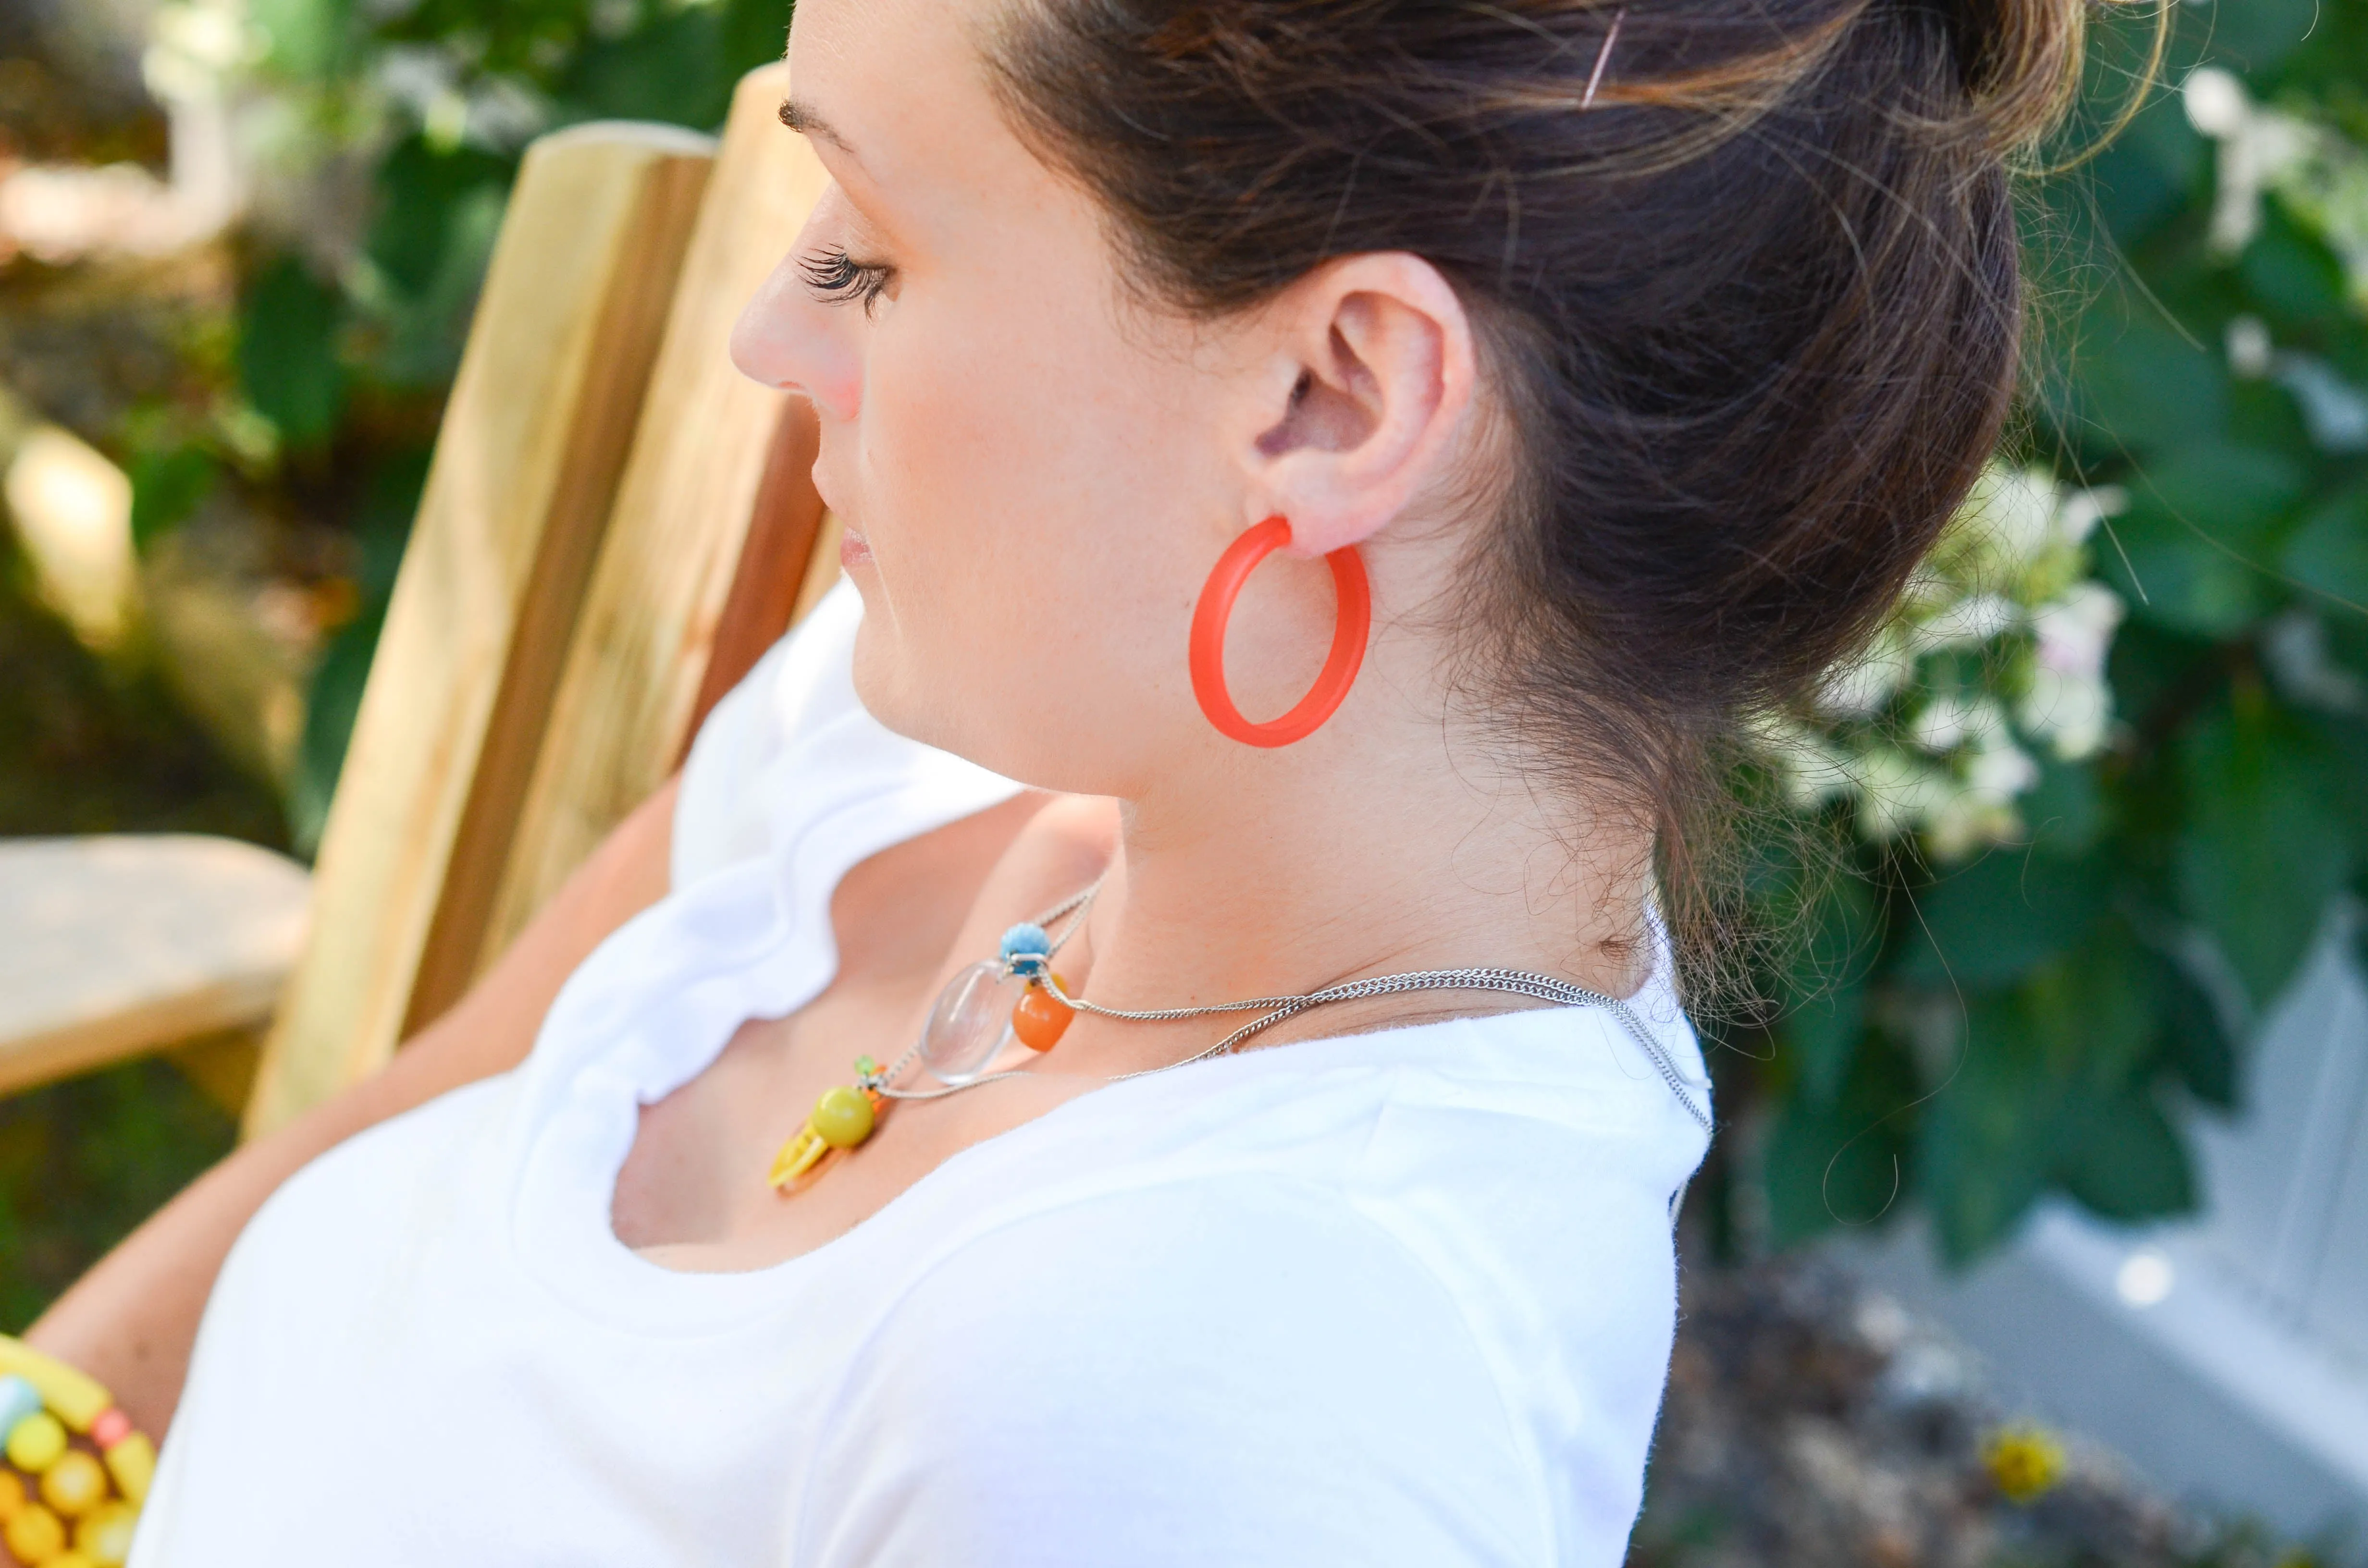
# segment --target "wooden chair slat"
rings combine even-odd
[[[209,1034],[258,1026],[268,1017],[306,937],[310,880],[302,865],[252,845],[196,835],[156,835],[0,841],[0,1094]]]
[[[823,530],[824,513],[810,477],[817,445],[810,405],[794,399],[784,405],[769,448],[752,517],[689,724],[680,739],[677,760],[687,755],[700,723],[793,622],[809,597],[816,540]]]
[[[742,306],[788,250],[829,177],[809,148],[777,119],[789,78],[786,64],[754,71],[738,86],[711,189],[703,204],[598,565],[552,700],[551,723],[508,846],[501,881],[466,972],[418,998],[412,1022],[421,1024],[495,959],[614,825],[665,781],[690,735],[719,647],[750,662],[781,631],[803,575],[822,509],[811,485],[811,414],[740,374],[730,360],[729,335]],[[783,589],[755,580],[734,599],[735,576],[777,572],[785,558],[795,574]],[[726,625],[735,610],[748,624]]]
[[[552,699],[657,350],[713,155],[709,140],[658,127],[596,123],[542,139],[522,165],[450,401],[318,858],[313,937],[269,1037],[246,1119],[250,1133],[273,1128],[385,1062],[413,1017],[421,978],[468,974],[484,937],[484,918],[552,711]]]

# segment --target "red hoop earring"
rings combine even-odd
[[[1276,720],[1256,724],[1242,716],[1227,691],[1222,661],[1225,631],[1237,595],[1256,566],[1269,554],[1289,542],[1292,529],[1286,518],[1276,515],[1249,528],[1226,550],[1208,578],[1195,608],[1190,638],[1189,665],[1193,691],[1205,715],[1218,731],[1239,743],[1263,747],[1281,747],[1306,738],[1329,719],[1346,699],[1360,669],[1368,641],[1371,619],[1370,586],[1361,559],[1352,545],[1328,553],[1325,558],[1332,570],[1338,602],[1336,631],[1329,654],[1312,688],[1298,704]]]

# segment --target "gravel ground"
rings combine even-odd
[[[2194,1517],[2155,1495],[2106,1449],[2019,1419],[1983,1396],[1975,1360],[1944,1335],[1827,1261],[1811,1257],[1689,1271],[1669,1392],[1629,1568],[2297,1568],[2340,1560],[2328,1542],[2313,1549],[2277,1540],[2247,1521]]]

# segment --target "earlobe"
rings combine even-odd
[[[1473,395],[1474,358],[1469,322],[1452,287],[1431,264],[1411,255],[1387,254],[1348,257],[1311,274],[1277,303],[1285,315],[1283,343],[1297,373],[1288,404],[1257,440],[1258,491],[1292,521],[1291,554],[1324,556],[1371,537],[1429,491],[1454,457]]]

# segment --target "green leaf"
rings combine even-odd
[[[406,296],[422,296],[433,288],[463,231],[457,220],[463,203],[477,193],[490,192],[497,198],[507,191],[515,171],[511,162],[472,148],[437,150],[417,135],[397,143],[379,167],[375,181],[378,209],[367,238],[367,254],[389,280]],[[483,264],[480,256],[465,258],[472,269]]]
[[[2185,1147],[2154,1099],[2142,1092],[2077,1097],[2064,1109],[2056,1131],[2055,1171],[2066,1191],[2099,1215],[2125,1222],[2190,1212],[2198,1205],[2194,1176]]]
[[[777,0],[721,0],[718,45],[729,76],[734,80],[756,67],[782,58],[786,51],[790,7]]]
[[[2357,486],[2313,511],[2287,542],[2280,563],[2284,571],[2311,588],[2355,607],[2368,608],[2368,486]]]
[[[2129,599],[2134,613],[2184,631],[2214,637],[2231,635],[2268,611],[2279,593],[2268,536],[2302,494],[2306,482],[2301,465],[2284,455],[2251,449],[2214,445],[2191,448],[2147,466],[2129,485],[2133,504],[2125,515],[2106,524],[2112,537],[2093,549],[2101,574]]]
[[[2179,212],[2196,192],[2212,163],[2212,145],[2194,130],[2174,97],[2159,94],[2094,161],[2087,189],[2108,230],[2123,246],[2137,243]],[[2104,94],[2127,93],[2128,80],[2100,84]]]
[[[247,0],[247,13],[269,41],[269,62],[282,73],[301,78],[320,78],[329,76],[344,60],[350,19],[348,0]]]
[[[1795,1089],[1780,1106],[1763,1149],[1760,1173],[1768,1203],[1772,1242],[1779,1246],[1795,1245],[1839,1226],[1869,1225],[1891,1214],[1906,1193],[1918,1092],[1911,1065],[1892,1043],[1879,1034],[1871,1035],[1851,1060],[1849,1076],[1831,1104],[1819,1108]]]
[[[214,459],[202,448],[186,446],[164,451],[143,453],[131,464],[132,505],[130,526],[136,547],[144,551],[184,521],[202,505],[218,482],[221,473]]]
[[[1981,1001],[1971,1011],[1964,1049],[1952,1077],[1935,1086],[1925,1118],[1918,1173],[1949,1258],[1962,1263],[2001,1240],[2047,1186],[2061,1185],[2099,1211],[2117,1218],[2171,1211],[2192,1200],[2184,1152],[2146,1096],[2159,1031],[2156,963],[2121,920],[2100,922],[2076,949],[2041,965],[2012,992]]]
[[[560,89],[572,105],[593,116],[661,120],[703,130],[722,123],[737,73],[727,65],[720,20],[713,6],[685,7],[671,11],[620,38],[593,41],[583,50],[563,81]]]
[[[2047,1067],[2045,1050],[2022,1008],[2009,997],[1974,1006],[1956,1074],[1936,1088],[1922,1118],[1917,1161],[1918,1185],[1930,1208],[1944,1260],[1960,1266],[2005,1239],[2044,1189],[2049,1172],[2056,1084]]]
[[[2241,74],[2267,72],[2305,42],[2319,27],[2324,0],[2210,0],[2209,19],[2212,61]]]
[[[1911,920],[1903,928],[1902,978],[1926,985],[1954,984],[1975,990],[2012,982],[2076,943],[2105,907],[2106,889],[2097,863],[2002,847],[1931,884],[1916,898],[1921,926]]]
[[[1872,888],[1859,877],[1839,873],[1827,880],[1807,916],[1807,933],[1793,959],[1787,987],[1792,1008],[1781,1026],[1780,1046],[1793,1054],[1799,1072],[1801,1092],[1810,1103],[1824,1108],[1832,1106],[1854,1056],[1862,1028],[1866,975],[1880,943],[1876,905]]]
[[[2161,1021],[2160,1042],[2163,1061],[2191,1095],[2202,1101],[2231,1111],[2239,1106],[2240,1080],[2235,1046],[2222,1025],[2217,1006],[2170,957],[2153,954],[2156,971],[2150,985]]]
[[[292,256],[284,256],[262,271],[249,293],[241,314],[238,362],[243,386],[249,402],[277,426],[284,442],[300,449],[319,445],[333,433],[342,408],[345,384],[336,342],[343,310],[340,296]]]
[[[2272,196],[2262,200],[2262,226],[2244,254],[2240,266],[2242,278],[2256,301],[2273,320],[2288,325],[2308,324],[2339,316],[2348,308],[2348,290],[2342,261],[2324,240],[2296,224],[2280,199]]]
[[[2122,919],[2110,917],[2095,926],[2077,947],[2034,971],[2017,991],[2021,1025],[2040,1054],[2039,1064],[2051,1080],[2100,1092],[2119,1092],[2146,1073],[2158,1022],[2151,983],[2157,978],[2156,968]]]
[[[2075,370],[2087,419],[2097,425],[2112,445],[2134,451],[2178,450],[2188,443],[2217,438],[2226,421],[2226,374],[2219,357],[2156,321],[2142,319],[2115,324],[2100,322],[2084,324],[2097,340],[2081,345]]]
[[[2105,826],[2105,807],[2095,765],[2088,762],[2066,762],[2043,755],[2039,782],[2021,799],[2021,811],[2030,828],[2033,847],[2041,853],[2074,860],[2093,850]]]
[[[340,630],[331,641],[313,675],[308,693],[305,721],[288,789],[288,812],[291,839],[299,852],[309,857],[317,850],[326,822],[382,626],[383,606],[377,607]]]
[[[2176,848],[2177,881],[2186,913],[2210,932],[2231,961],[2256,1005],[2266,1006],[2280,993],[2317,932],[2328,900],[2349,878],[2352,856],[2345,820],[2336,807],[2328,756],[2302,726],[2258,702],[2214,713],[2182,738],[2179,758],[2188,812]]]
[[[302,853],[316,851],[338,781],[407,537],[427,475],[429,454],[416,450],[396,453],[371,472],[361,498],[356,523],[359,548],[356,578],[361,596],[360,613],[333,638],[314,674],[308,696],[306,718],[287,793],[290,836]]]

